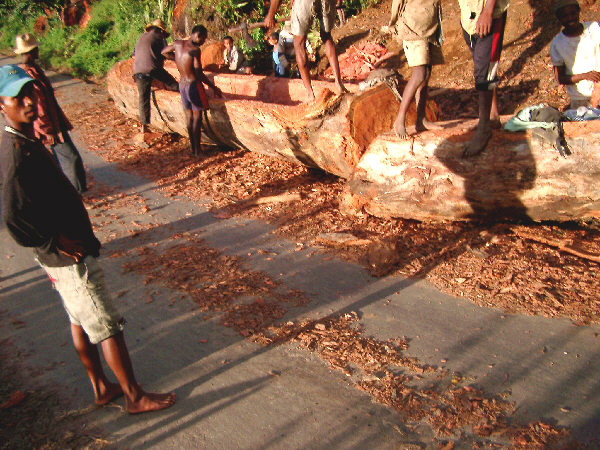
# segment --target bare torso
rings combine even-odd
[[[178,40],[173,43],[176,65],[180,73],[180,82],[195,82],[198,78],[198,70],[201,71],[200,54],[200,50],[198,46],[192,44],[190,40]]]

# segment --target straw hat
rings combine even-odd
[[[149,23],[145,26],[145,30],[148,31],[148,29],[152,27],[156,27],[160,29],[167,34],[167,36],[171,34],[166,30],[166,25],[162,20],[158,19],[157,19],[150,23]]]
[[[18,54],[22,54],[27,53],[38,47],[39,43],[35,37],[35,36],[29,33],[24,34],[16,36],[16,47],[14,53]]]

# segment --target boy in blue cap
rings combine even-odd
[[[2,218],[10,234],[20,246],[33,247],[38,263],[46,272],[60,294],[70,320],[73,343],[90,379],[94,391],[96,404],[105,405],[124,393],[127,412],[138,413],[167,408],[175,402],[175,394],[146,393],[136,381],[123,334],[124,319],[118,314],[106,289],[102,270],[97,263],[100,245],[93,232],[89,217],[80,196],[61,170],[51,155],[34,134],[33,123],[37,117],[37,101],[32,78],[22,69],[15,65],[0,66],[0,108],[6,120],[0,145],[0,174],[3,182],[2,199]],[[105,359],[117,378],[118,384],[110,382],[104,375],[96,343],[100,343]]]

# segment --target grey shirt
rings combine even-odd
[[[133,70],[134,74],[141,73],[148,74],[155,70],[163,68],[165,58],[161,53],[162,50],[167,44],[161,33],[152,28],[151,30],[143,33],[137,41],[134,51],[134,63]]]

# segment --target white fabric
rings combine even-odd
[[[600,71],[600,25],[596,22],[584,22],[584,32],[580,36],[574,37],[569,37],[560,32],[553,40],[551,46],[551,61],[554,66],[565,66],[565,71],[567,75],[575,75],[592,71]],[[572,102],[575,101],[589,100],[592,94],[594,82],[587,80],[583,80],[573,85],[568,85],[567,90]]]
[[[223,56],[224,58],[224,63],[228,66],[229,70],[234,71],[234,72],[246,65],[246,61],[244,55],[239,51],[235,45],[233,45],[230,51],[224,50]]]

